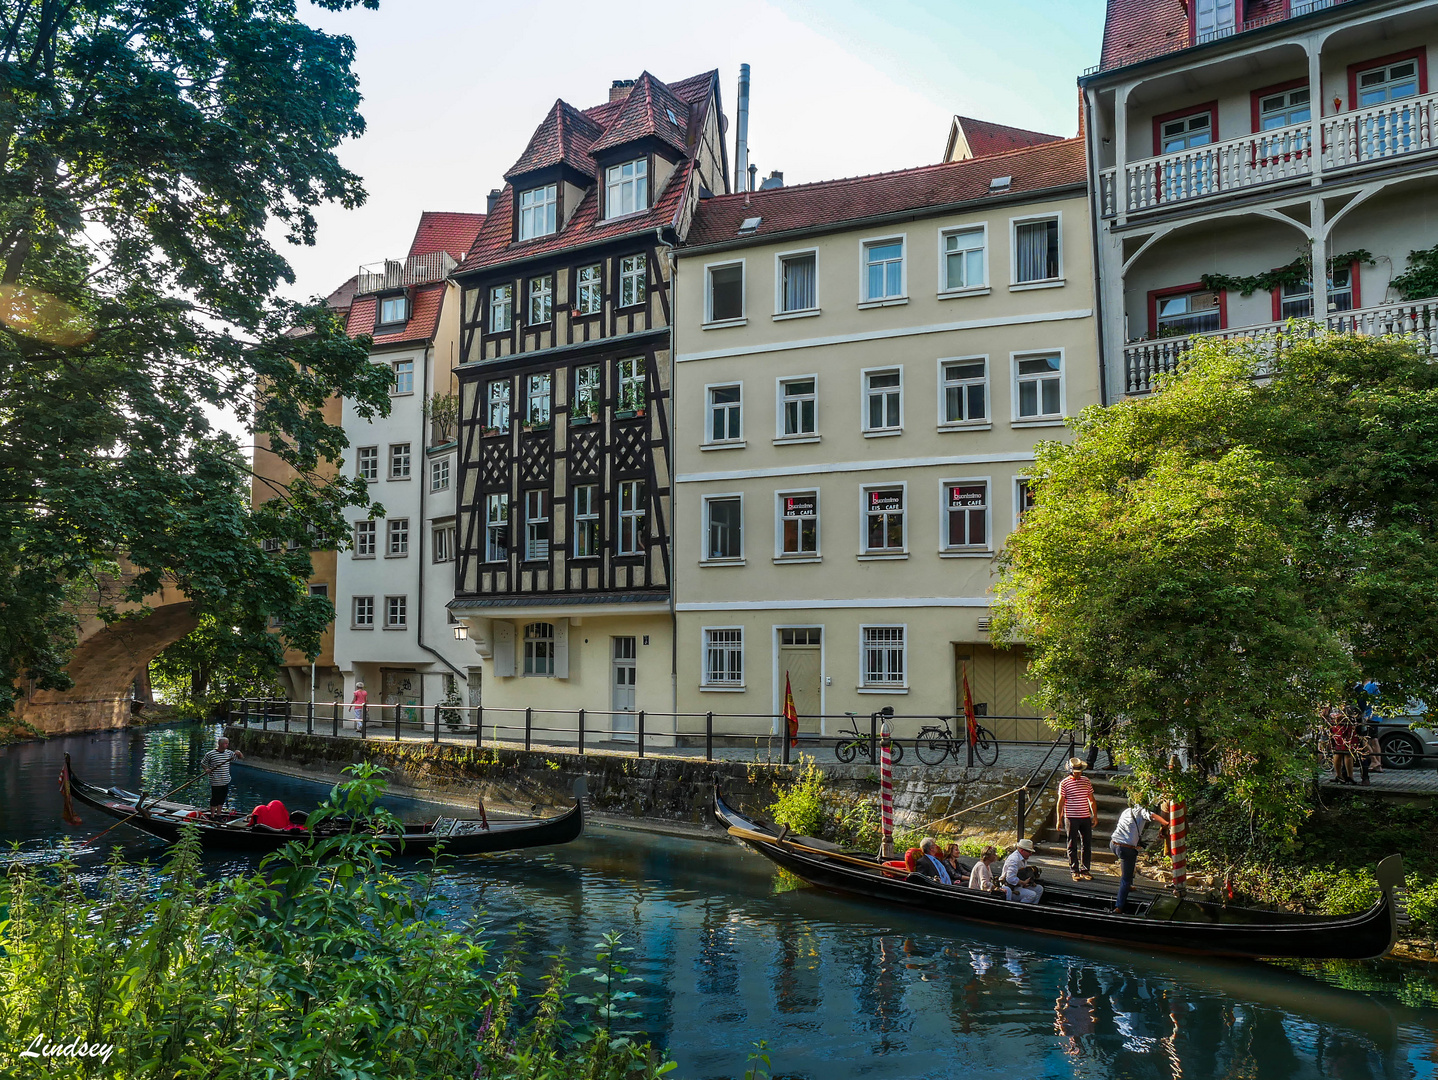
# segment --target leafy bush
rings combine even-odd
[[[789,787],[781,791],[776,800],[768,809],[773,820],[799,834],[807,836],[817,836],[825,823],[827,815],[823,800],[824,778],[814,759],[806,755],[801,755],[794,779]]]
[[[1403,273],[1394,277],[1390,283],[1404,302],[1438,296],[1438,245],[1429,249],[1411,250],[1407,258],[1407,267]]]
[[[1432,933],[1438,930],[1438,877],[1423,884],[1411,885],[1406,894],[1408,912],[1413,923],[1425,926]]]

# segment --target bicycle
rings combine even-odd
[[[859,732],[857,728],[857,713],[846,713],[850,717],[854,730],[842,731],[838,735],[841,741],[835,744],[835,757],[842,763],[848,764],[855,760],[856,756],[861,755],[866,758],[870,756],[870,742],[868,734]],[[901,762],[903,755],[903,748],[897,739],[890,737],[891,763],[896,765]]]
[[[959,717],[942,718],[942,726],[934,725],[924,726],[915,741],[915,751],[920,761],[930,765],[939,765],[951,754],[956,761],[961,761],[961,749],[968,746],[967,731],[964,738],[955,738],[948,721]],[[998,741],[991,731],[980,725],[976,725],[974,744],[974,756],[982,765],[990,766],[995,764],[998,756]]]

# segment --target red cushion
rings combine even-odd
[[[282,802],[276,799],[267,804],[256,806],[252,812],[254,822],[271,828],[285,830],[293,828],[303,830],[303,826],[292,826],[289,813]]]
[[[909,871],[906,862],[902,860],[895,860],[883,862],[883,871],[884,876],[901,880],[907,877]]]

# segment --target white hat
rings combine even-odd
[[[1021,839],[1016,842],[1015,849],[1029,853],[1033,853],[1036,849],[1034,843],[1028,839]]]

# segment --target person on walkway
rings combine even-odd
[[[355,731],[363,731],[364,717],[367,700],[367,694],[363,681],[356,681],[352,705],[352,713]]]
[[[1140,806],[1130,805],[1120,816],[1111,837],[1110,847],[1119,860],[1121,868],[1120,882],[1114,912],[1124,913],[1128,894],[1131,890],[1136,870],[1136,859],[1142,845],[1142,835],[1145,825],[1152,820],[1166,827],[1169,823],[1167,818]]]
[[[917,862],[915,872],[936,880],[941,884],[952,885],[953,879],[943,859],[943,852],[933,837],[924,837],[919,845],[922,856]]]
[[[1036,851],[1034,843],[1028,839],[1019,839],[1005,861],[1000,876],[1001,884],[1012,890],[1018,889],[1021,884],[1018,872],[1025,867],[1028,860]],[[1041,897],[1043,888],[1038,882],[1031,882],[1029,887],[1037,889],[1038,896]]]
[[[1116,769],[1114,758],[1112,742],[1113,722],[1106,713],[1099,711],[1091,716],[1089,724],[1089,739],[1086,755],[1086,765],[1089,770],[1094,770],[1101,747],[1104,751],[1107,761],[1106,770],[1111,771]]]
[[[968,885],[969,889],[987,893],[995,890],[995,884],[991,867],[993,863],[997,861],[997,853],[995,848],[991,845],[984,847],[979,860],[975,862],[969,876]]]
[[[221,736],[217,741],[216,748],[206,753],[201,760],[202,771],[209,776],[211,790],[209,807],[212,811],[223,807],[227,799],[231,782],[230,765],[233,760],[244,758],[243,752],[229,750],[229,740]]]
[[[1074,881],[1092,880],[1091,867],[1092,830],[1097,818],[1096,800],[1092,783],[1083,775],[1087,765],[1085,761],[1075,757],[1069,760],[1070,773],[1059,784],[1055,828],[1065,830],[1067,839],[1066,852]]]
[[[1352,768],[1353,756],[1354,724],[1342,709],[1335,709],[1326,706],[1320,714],[1327,721],[1332,765],[1335,783],[1346,784],[1353,784]]]

